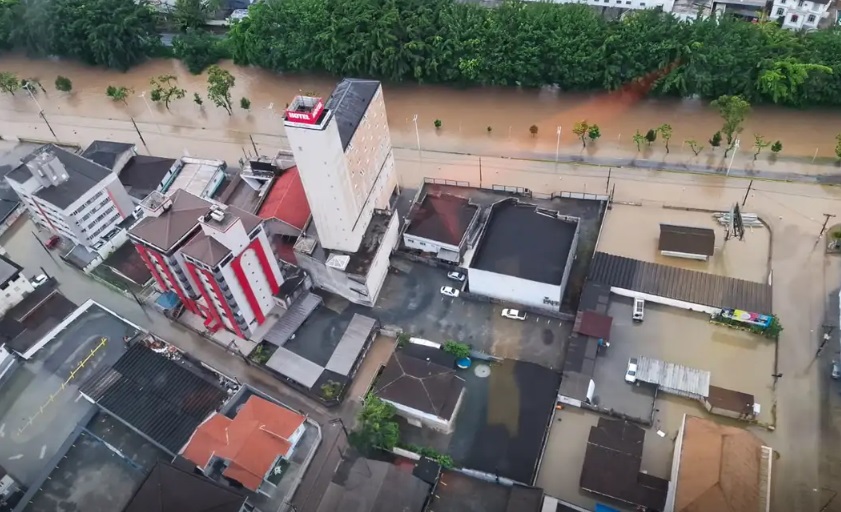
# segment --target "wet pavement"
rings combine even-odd
[[[599,241],[599,251],[654,263],[733,278],[763,283],[767,282],[770,245],[770,232],[764,228],[747,228],[744,240],[732,239],[725,241],[725,228],[716,221],[710,213],[704,212],[667,209],[658,206],[614,205],[606,216]],[[658,248],[661,223],[714,229],[715,235],[715,252],[707,262],[660,255]]]
[[[395,144],[408,148],[394,151],[402,185],[418,184],[424,177],[455,179],[478,185],[514,185],[544,192],[570,191],[596,193],[615,190],[615,200],[654,206],[672,205],[721,210],[748,196],[745,210],[759,214],[770,223],[775,310],[785,327],[779,343],[779,371],[785,375],[777,384],[777,431],[758,434],[781,455],[775,462],[774,512],[822,509],[828,496],[841,489],[838,479],[823,477],[839,473],[841,454],[836,408],[818,398],[826,395],[827,365],[815,364],[814,358],[826,312],[828,292],[841,282],[841,264],[824,254],[819,237],[825,214],[837,214],[841,192],[818,175],[837,175],[839,168],[820,159],[833,155],[835,129],[813,129],[838,118],[834,111],[810,112],[757,108],[743,133],[761,129],[770,137],[784,133],[784,157],[773,163],[762,154],[753,170],[783,171],[773,175],[741,172],[753,162],[745,147],[736,154],[730,179],[726,179],[722,153],[699,157],[692,165],[706,166],[699,175],[649,170],[648,163],[633,159],[637,149],[627,142],[631,132],[669,122],[676,128],[672,154],[664,158],[662,148],[654,149],[647,159],[674,170],[689,159],[677,141],[690,136],[705,141],[716,117],[692,102],[646,101],[634,106],[596,96],[548,109],[544,94],[519,91],[437,94],[426,104],[418,100],[415,86],[386,90]],[[191,155],[222,158],[234,163],[250,145],[250,131],[260,152],[270,154],[285,146],[278,116],[266,107],[286,104],[280,97],[315,84],[292,78],[277,79],[259,70],[239,81],[237,94],[251,94],[252,113],[237,112],[232,118],[183,102],[171,113],[150,114],[141,97],[132,98],[127,106],[112,104],[103,94],[108,82],[143,86],[151,76],[175,69],[183,77],[176,64],[152,62],[127,75],[90,70],[75,65],[10,58],[3,61],[8,69],[30,76],[43,75],[45,83],[57,72],[70,76],[79,92],[64,98],[53,92],[44,108],[60,139],[87,143],[98,137],[133,142],[144,148],[127,115],[137,115],[138,126],[153,153],[163,156]],[[248,374],[265,387],[279,392],[286,403],[304,400],[267,377],[262,381],[255,369],[232,362],[222,348],[198,349],[209,342],[177,327],[152,312],[147,319],[140,307],[62,266],[59,270],[33,241],[27,227],[20,236],[5,235],[11,255],[27,254],[26,270],[42,265],[55,272],[70,296],[108,297],[117,312],[136,319],[164,337],[235,374]],[[604,135],[592,157],[622,158],[640,168],[615,168],[562,161],[581,152],[565,128],[556,165],[554,126],[587,117],[601,124]],[[0,99],[1,130],[22,137],[52,138],[32,101],[19,95]],[[431,149],[418,153],[412,136],[411,112],[421,110],[421,147]],[[437,114],[446,123],[439,132],[426,127]],[[326,95],[333,81],[322,81],[315,92]],[[528,126],[537,123],[540,128],[538,137],[527,136]],[[474,113],[494,111],[495,121]],[[794,181],[790,183],[763,181],[769,177]],[[749,181],[740,175],[757,177],[748,193]],[[433,148],[475,155],[438,153]],[[499,158],[503,155],[528,156],[532,159]],[[841,506],[841,500],[835,500],[828,510]],[[818,157],[814,166],[810,162],[816,148]],[[510,136],[504,127],[515,122]],[[611,153],[614,143],[623,153]],[[672,118],[687,120],[680,127]],[[795,154],[804,161],[787,159]],[[489,137],[485,126],[493,126]]]

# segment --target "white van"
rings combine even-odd
[[[644,307],[645,301],[641,298],[635,296],[633,304],[633,310],[632,317],[634,322],[642,322],[644,318]]]

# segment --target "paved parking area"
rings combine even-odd
[[[560,369],[572,325],[554,318],[530,314],[525,321],[510,320],[500,316],[504,306],[444,296],[439,293],[442,286],[458,286],[462,284],[446,278],[446,271],[396,257],[392,261],[392,266],[398,271],[390,273],[384,285],[374,310],[384,325],[398,325],[411,335],[439,342],[454,340],[471,344],[475,349],[501,357],[537,363],[552,369]]]
[[[762,406],[759,422],[770,422],[773,393],[774,343],[759,336],[729,328],[710,324],[706,315],[651,303],[646,304],[645,322],[635,325],[631,319],[631,300],[612,295],[608,312],[613,318],[610,348],[606,356],[600,356],[597,362],[594,379],[601,406],[639,417],[645,403],[644,397],[652,395],[644,387],[630,386],[623,380],[629,357],[645,356],[704,370],[710,370],[712,385],[752,394]],[[671,435],[676,433],[684,412],[703,416],[707,414],[702,405],[688,399],[661,396],[655,402],[655,424]],[[726,421],[725,417],[715,416],[715,421]]]
[[[747,228],[744,240],[731,239],[725,243],[724,229],[709,213],[668,209],[657,206],[639,206],[615,204],[605,217],[598,245],[599,251],[660,264],[756,282],[767,282],[770,244],[770,232],[764,228]],[[658,248],[660,223],[710,228],[716,232],[715,253],[707,262],[664,256],[659,253]]]
[[[74,429],[76,425],[93,406],[78,395],[78,387],[101,366],[112,364],[126,351],[122,336],[135,331],[133,327],[93,304],[29,360],[21,365],[4,384],[0,393],[0,456],[4,467],[18,480],[29,485]],[[103,337],[109,340],[104,343],[100,342]]]

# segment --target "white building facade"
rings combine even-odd
[[[4,249],[0,248],[0,316],[22,301],[25,296],[34,291],[34,287],[30,280],[24,275],[22,267],[17,264],[8,258]]]
[[[771,17],[775,19],[782,19],[782,27],[795,30],[816,30],[820,21],[829,15],[829,2],[814,1],[806,0],[774,0],[771,11]]]
[[[660,8],[665,12],[671,12],[674,6],[674,0],[582,0],[551,0],[554,4],[582,4],[594,7],[610,7],[634,10]]]
[[[399,221],[391,207],[391,201],[397,187],[394,158],[382,89],[379,81],[343,79],[326,102],[317,97],[297,96],[286,111],[284,124],[312,216],[313,226],[307,227],[295,247],[298,264],[311,275],[314,285],[343,296],[356,303],[373,306],[387,272],[390,253],[397,243],[399,235]]]
[[[6,176],[6,180],[19,197],[34,221],[51,232],[86,247],[92,247],[112,233],[123,220],[132,213],[133,205],[131,198],[114,172],[94,162],[55,146],[49,145],[40,148],[24,159],[23,163]]]

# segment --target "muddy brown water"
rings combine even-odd
[[[675,131],[671,146],[677,150],[685,139],[707,140],[722,124],[718,115],[701,100],[648,99],[622,93],[572,94],[549,90],[522,90],[514,88],[474,88],[464,89],[442,86],[400,84],[385,86],[388,114],[396,145],[412,146],[416,143],[413,118],[417,114],[423,146],[429,149],[474,151],[481,148],[503,151],[536,150],[552,153],[556,147],[558,126],[562,127],[560,145],[570,150],[580,143],[571,130],[575,122],[584,118],[601,126],[602,138],[599,142],[599,154],[633,150],[632,135],[637,130],[644,132],[663,123],[670,123]],[[308,76],[283,76],[259,69],[238,67],[229,62],[222,63],[238,78],[233,93],[235,111],[232,117],[206,101],[206,75],[190,75],[176,60],[153,60],[124,73],[85,66],[70,62],[29,59],[23,56],[5,55],[0,60],[0,69],[41,80],[48,92],[39,94],[38,99],[46,114],[122,119],[130,115],[137,119],[184,127],[198,125],[227,130],[232,139],[247,139],[247,134],[283,135],[280,113],[296,94],[309,91],[327,97],[335,84],[335,78]],[[755,107],[745,126],[743,147],[753,145],[753,134],[758,132],[773,140],[781,139],[786,155],[834,155],[835,134],[841,130],[841,111],[828,109],[793,110],[769,106]],[[145,91],[148,99],[149,79],[162,74],[173,74],[188,92],[187,97],[174,103],[169,112],[139,96]],[[8,110],[37,111],[37,107],[21,92],[0,97],[0,122]],[[134,92],[125,105],[106,99],[105,90],[108,85],[127,86]],[[53,83],[57,75],[68,76],[73,82],[73,92],[68,94],[56,92]],[[238,107],[241,96],[252,101],[252,110],[246,113]],[[195,91],[205,98],[205,107],[201,109],[191,101]],[[442,121],[442,129],[436,130],[433,125],[435,118]],[[538,126],[537,137],[529,133],[530,125]]]

